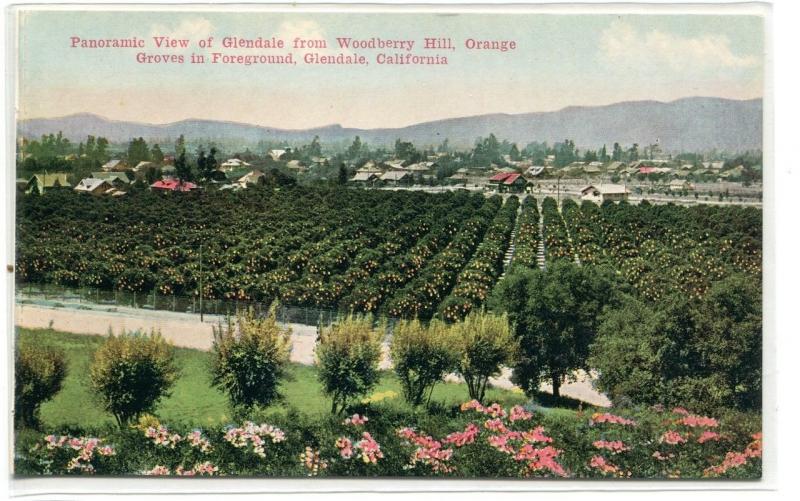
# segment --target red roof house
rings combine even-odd
[[[505,189],[513,189],[522,190],[527,184],[527,180],[519,173],[512,173],[502,172],[504,173],[499,173],[493,176],[489,179],[489,184],[497,185],[500,190],[505,192]]]
[[[177,179],[165,179],[157,181],[151,185],[150,184],[151,189],[166,191],[176,191],[187,192],[198,188],[198,186],[191,182],[182,182]]]

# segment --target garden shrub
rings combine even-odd
[[[501,367],[512,362],[516,352],[517,344],[510,328],[507,314],[497,315],[484,312],[471,312],[463,321],[452,325],[455,332],[453,338],[458,350],[459,359],[457,365],[458,372],[464,377],[471,398],[483,403],[489,378],[500,374]]]
[[[35,427],[40,423],[38,418],[40,406],[52,398],[60,391],[67,372],[67,362],[63,351],[53,347],[30,343],[20,343],[15,356],[15,421],[18,426]]]
[[[371,316],[361,316],[351,315],[330,326],[322,328],[316,350],[319,379],[323,386],[323,392],[332,399],[331,413],[342,412],[350,399],[368,394],[380,380],[379,365],[381,357],[381,349],[382,329],[375,329]]]
[[[235,320],[228,318],[226,323],[214,328],[211,369],[213,384],[227,394],[231,406],[235,412],[251,410],[255,407],[265,407],[281,398],[278,388],[282,379],[286,378],[291,353],[291,329],[279,327],[276,316],[276,305],[272,305],[266,317],[258,317],[252,309],[238,313]]]
[[[108,338],[93,354],[90,369],[90,380],[91,388],[98,397],[104,409],[113,415],[120,428],[136,419],[143,413],[152,411],[162,397],[169,396],[169,391],[177,379],[178,370],[175,364],[174,348],[155,330],[147,334],[136,332],[123,333],[117,337],[110,331]]]
[[[458,355],[453,345],[452,328],[440,321],[434,320],[427,326],[416,320],[401,321],[394,326],[390,350],[395,371],[401,384],[406,401],[416,407],[424,401],[429,401],[435,384],[443,379],[450,372],[455,369]]]

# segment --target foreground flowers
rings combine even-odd
[[[188,476],[234,475],[263,476],[414,476],[604,478],[689,478],[712,477],[759,478],[763,443],[760,431],[754,434],[751,421],[729,423],[681,409],[646,409],[627,416],[606,412],[585,416],[580,412],[556,411],[519,406],[485,405],[473,400],[445,415],[414,415],[414,426],[404,426],[395,414],[381,415],[381,408],[368,408],[368,416],[362,413],[325,421],[282,422],[282,426],[248,421],[220,429],[173,430],[151,418],[132,429],[114,432],[108,437],[48,435],[18,451],[17,465],[25,464],[25,474],[120,474]]]

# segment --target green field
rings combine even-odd
[[[41,419],[45,428],[57,429],[72,425],[84,428],[113,423],[113,418],[102,410],[90,391],[88,378],[91,355],[103,340],[101,336],[79,335],[49,330],[36,330],[17,328],[17,335],[26,340],[58,347],[64,350],[67,357],[69,372],[62,389],[54,399],[44,404],[41,409]],[[189,349],[177,348],[176,353],[177,363],[182,372],[169,398],[162,400],[155,413],[165,423],[183,423],[195,426],[210,426],[231,422],[230,412],[225,396],[211,386],[208,368],[210,353]],[[330,412],[330,400],[321,391],[314,367],[293,364],[291,368],[291,380],[284,383],[282,389],[285,401],[270,408],[269,413],[284,413],[291,407],[310,415]],[[438,384],[433,393],[432,401],[447,404],[456,404],[470,399],[465,384]],[[382,404],[407,408],[400,394],[400,385],[392,372],[383,372],[380,383],[374,393],[391,390],[397,393],[397,397],[387,400]],[[492,389],[487,392],[487,400],[500,402],[506,405],[526,402],[526,397],[520,393],[501,389]]]

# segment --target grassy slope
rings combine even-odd
[[[114,420],[100,408],[88,388],[88,373],[91,354],[102,341],[102,337],[64,333],[51,330],[34,330],[18,328],[17,335],[27,339],[59,347],[65,351],[68,359],[69,373],[61,392],[53,399],[42,406],[41,417],[45,426],[57,428],[67,425],[95,426],[106,422],[110,423]],[[225,396],[211,386],[208,368],[209,353],[188,349],[177,349],[177,361],[182,373],[169,398],[163,400],[155,412],[166,423],[183,422],[198,426],[207,426],[226,423],[231,419]],[[286,398],[285,405],[277,405],[272,412],[284,412],[288,405],[308,414],[328,413],[331,401],[322,394],[314,367],[294,364],[291,369],[292,380],[284,383],[282,391]],[[438,384],[434,391],[433,400],[444,403],[459,403],[469,399],[466,386],[462,384]],[[522,394],[506,390],[492,389],[487,392],[487,400],[506,404],[523,403],[526,399]],[[392,372],[385,372],[375,393],[390,390],[400,393],[400,385]],[[391,405],[406,406],[399,396],[391,401]]]

